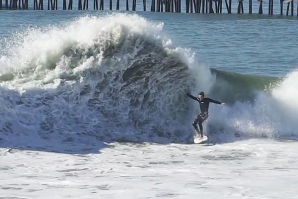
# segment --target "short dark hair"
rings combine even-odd
[[[204,92],[201,92],[198,94],[204,96]]]

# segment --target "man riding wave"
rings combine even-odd
[[[200,92],[198,96],[199,97],[196,97],[190,94],[185,91],[184,91],[187,96],[196,101],[199,102],[201,112],[200,113],[197,117],[193,122],[192,124],[195,129],[197,133],[197,135],[200,133],[202,138],[203,136],[203,122],[207,119],[209,115],[208,116],[209,105],[210,101],[212,103],[225,105],[225,103],[220,102],[204,96],[204,92]],[[197,124],[199,124],[200,132],[199,131]]]

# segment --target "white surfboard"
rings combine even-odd
[[[204,142],[208,140],[208,137],[205,135],[204,134],[202,138],[200,135],[196,135],[198,136],[194,136],[194,143],[197,144]]]

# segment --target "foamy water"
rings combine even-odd
[[[97,152],[82,151],[78,154],[52,153],[41,151],[25,151],[1,149],[0,154],[1,158],[0,167],[1,179],[0,196],[4,198],[38,198],[42,199],[51,198],[61,199],[66,198],[128,198],[132,199],[149,198],[196,198],[200,197],[209,198],[241,199],[254,198],[267,199],[271,198],[280,199],[285,198],[292,199],[296,198],[297,192],[297,143],[293,142],[275,142],[268,140],[249,140],[240,142],[212,146],[196,145],[179,145],[175,144],[165,145],[139,144],[116,144],[109,145]]]

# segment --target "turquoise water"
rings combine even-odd
[[[243,15],[245,16],[233,15],[201,15],[187,14],[165,13],[138,12],[139,15],[144,17],[149,20],[163,22],[165,33],[178,45],[185,48],[189,48],[196,53],[196,57],[201,63],[205,63],[212,67],[219,69],[238,72],[246,74],[255,74],[275,76],[283,76],[298,66],[298,33],[297,35],[298,25],[297,20],[293,19],[277,18]],[[47,26],[69,21],[81,16],[88,15],[101,15],[101,12],[94,11],[0,11],[0,39],[7,39],[13,34],[18,32],[28,27],[41,26]]]

